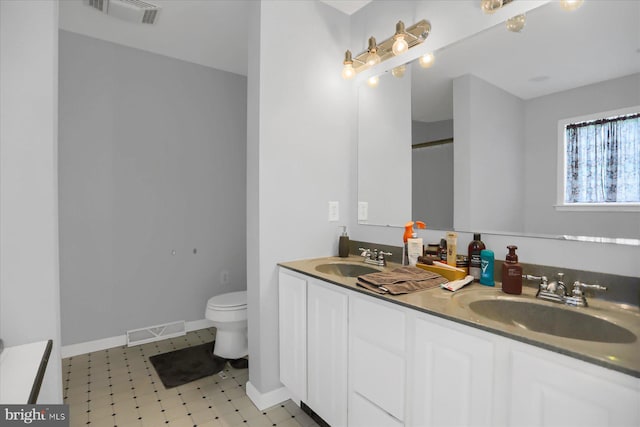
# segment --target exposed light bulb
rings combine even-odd
[[[497,10],[503,6],[503,0],[481,0],[481,10],[486,14],[492,14]]]
[[[421,67],[426,68],[430,68],[433,64],[435,60],[433,53],[427,53],[419,58],[419,63]]]
[[[378,87],[379,83],[379,77],[377,76],[372,76],[367,80],[367,84],[371,87],[374,88]]]
[[[404,24],[401,20],[396,25],[396,31],[394,37],[394,42],[392,46],[392,51],[394,55],[398,55],[403,53],[409,49],[408,43],[405,38],[405,33],[406,33]]]
[[[367,66],[371,67],[380,63],[381,59],[379,55],[374,51],[367,56],[366,62]]]
[[[343,79],[350,79],[354,77],[355,75],[355,69],[353,68],[353,64],[351,52],[348,49],[345,53],[345,59],[343,62],[344,66],[341,74]]]
[[[400,36],[396,36],[396,38],[393,44],[392,49],[394,55],[398,55],[403,53],[408,50],[409,47],[407,42],[404,37],[404,35],[398,35]]]
[[[368,67],[371,67],[380,63],[381,62],[381,58],[380,57],[377,53],[377,46],[376,41],[374,37],[370,37],[369,40],[369,45],[368,49],[369,53],[367,57],[365,62]]]
[[[524,14],[521,14],[510,18],[506,21],[506,25],[507,29],[508,30],[512,32],[519,32],[523,29],[525,25],[526,19]]]
[[[341,74],[343,79],[347,80],[353,78],[355,75],[355,70],[352,65],[353,64],[345,64]]]
[[[403,77],[405,74],[406,70],[406,66],[403,64],[393,68],[391,72],[394,77],[399,78]]]
[[[574,11],[580,7],[581,7],[584,2],[584,0],[560,0],[560,6],[563,10],[568,11]]]

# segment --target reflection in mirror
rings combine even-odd
[[[411,71],[412,141],[421,143],[453,138],[454,142],[413,150],[413,166],[396,165],[399,170],[413,168],[412,195],[412,219],[424,220],[430,228],[451,229],[450,223],[440,222],[436,213],[419,214],[419,209],[455,205],[452,222],[455,230],[549,236],[595,236],[640,239],[640,215],[639,211],[609,212],[562,211],[556,209],[558,182],[558,122],[564,119],[640,105],[640,40],[639,33],[640,1],[590,1],[574,13],[563,12],[554,2],[527,12],[527,25],[521,33],[508,32],[502,24],[438,51],[434,66],[424,71],[414,63],[407,69]],[[434,163],[430,166],[419,165],[417,158],[421,150],[444,150],[451,147],[454,168],[447,168],[444,152],[426,156]],[[369,224],[401,224],[407,219],[403,217]],[[440,195],[419,195],[419,190],[442,190]],[[387,177],[395,173],[391,165],[384,170]],[[441,189],[453,180],[453,190]],[[418,135],[418,129],[430,129],[428,133]],[[452,194],[454,203],[443,197]],[[449,136],[443,129],[454,130]]]

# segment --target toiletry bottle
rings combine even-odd
[[[412,238],[408,239],[407,247],[408,259],[409,265],[416,266],[418,258],[419,257],[423,256],[424,251],[423,246],[423,239],[417,237],[417,232],[413,232]]]
[[[442,262],[446,263],[447,257],[447,244],[446,239],[442,239],[440,240],[439,251],[439,257]]]
[[[518,257],[516,253],[517,246],[511,245],[507,247],[509,252],[506,256],[505,261],[502,266],[502,289],[505,293],[518,295],[522,293],[522,267],[518,262]]]
[[[403,246],[402,261],[402,265],[409,265],[408,254],[408,240],[415,234],[415,230],[413,229],[414,223],[417,228],[424,229],[426,228],[426,224],[421,221],[410,221],[405,224],[405,230],[403,236]]]
[[[481,274],[481,263],[480,254],[482,250],[486,249],[485,244],[481,241],[481,237],[480,233],[474,233],[474,240],[468,244],[469,274],[473,276],[475,281],[479,281]]]
[[[347,226],[342,226],[343,230],[342,234],[339,238],[339,254],[338,252],[339,257],[343,257],[344,258],[349,256],[349,238],[347,234],[346,227]]]
[[[457,259],[457,232],[446,232],[447,253],[447,257],[446,261],[448,265],[456,267]]]
[[[494,252],[490,250],[485,249],[480,252],[481,262],[481,271],[480,284],[488,286],[495,286],[494,277]]]

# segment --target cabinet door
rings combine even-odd
[[[307,336],[308,350],[308,389],[307,404],[312,409],[331,426],[346,426],[347,422],[347,321],[348,299],[347,295],[339,291],[330,289],[325,285],[311,280],[308,287],[308,332]]]
[[[538,349],[526,349],[526,352],[512,349],[511,380],[510,425],[526,426],[599,427],[640,426],[640,394],[639,381],[615,372],[556,354],[538,351]]]
[[[493,368],[494,346],[492,342],[462,332],[457,328],[453,328],[437,323],[436,319],[417,318],[416,323],[414,356],[412,373],[413,391],[410,404],[412,417],[411,424],[417,426],[463,426],[492,425]]]
[[[405,336],[406,332],[406,311],[376,301],[372,298],[351,297],[349,317],[350,341],[349,368],[351,406],[358,396],[365,398],[367,402],[377,406],[383,412],[389,414],[400,421],[404,421],[406,364]]]
[[[280,364],[280,380],[288,389],[294,400],[306,400],[307,394],[307,342],[307,321],[306,303],[307,297],[307,284],[306,280],[287,273],[281,269],[279,273],[279,342]]]

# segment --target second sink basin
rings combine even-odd
[[[486,299],[469,302],[469,309],[478,315],[505,324],[514,325],[524,329],[567,338],[607,343],[631,343],[636,341],[637,336],[627,329],[599,317],[583,313],[573,308],[557,307],[525,301],[520,301],[508,299]]]
[[[351,263],[324,263],[326,264],[321,264],[315,267],[316,271],[321,273],[334,275],[342,277],[358,277],[358,276],[370,273],[378,272],[381,270],[361,264]]]

